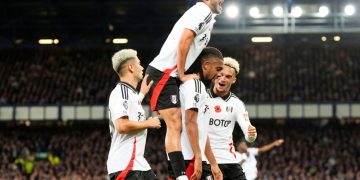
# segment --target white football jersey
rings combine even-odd
[[[241,165],[246,177],[246,179],[251,180],[253,180],[257,178],[257,161],[255,157],[256,156],[257,156],[259,151],[258,148],[247,148],[247,152],[249,153],[242,153],[243,156],[245,161],[243,161],[245,162]]]
[[[206,4],[202,2],[198,2],[183,14],[183,16],[177,21],[162,47],[160,52],[158,55],[149,65],[161,71],[175,67],[177,64],[176,58],[178,49],[179,42],[182,34],[185,28],[191,30],[196,33],[196,35],[190,46],[188,54],[186,58],[185,71],[190,67],[202,51],[207,45],[210,40],[211,32],[213,28],[213,25],[215,22],[214,16],[211,10]],[[170,74],[173,77],[177,77],[178,75],[177,69]]]
[[[231,92],[224,97],[218,97],[210,90],[208,90],[210,97],[208,104],[209,104],[209,127],[208,134],[210,141],[211,147],[215,157],[218,164],[224,164],[237,163],[234,145],[233,144],[233,138],[232,134],[234,129],[235,123],[236,122],[239,124],[244,134],[246,139],[248,140],[247,134],[248,130],[248,126],[251,124],[244,103],[239,99]]]
[[[188,137],[185,125],[185,111],[189,109],[194,108],[198,109],[197,124],[198,126],[199,144],[202,155],[202,159],[204,160],[206,159],[204,153],[207,138],[208,130],[208,120],[207,115],[208,113],[206,109],[207,105],[207,101],[209,97],[206,91],[205,85],[199,80],[192,79],[187,81],[180,85],[180,100],[181,104],[182,122],[181,142],[182,152],[185,160],[191,160],[195,157],[190,143]]]
[[[108,155],[107,166],[108,174],[116,172],[125,170],[128,166],[129,170],[134,170],[145,171],[150,170],[150,166],[144,157],[144,153],[147,133],[147,129],[134,133],[120,133],[116,131],[115,124],[116,120],[122,117],[127,116],[130,121],[145,121],[145,114],[143,109],[139,100],[137,91],[130,85],[121,81],[113,90],[110,95],[109,102],[109,115],[110,119],[109,124],[110,126],[111,144],[110,150]],[[132,167],[127,165],[132,163],[133,163]]]

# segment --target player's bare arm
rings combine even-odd
[[[223,179],[223,175],[216,161],[216,159],[211,149],[210,141],[209,137],[207,137],[205,149],[205,155],[209,162],[211,167],[211,170],[215,180],[221,180]]]
[[[194,39],[196,35],[192,30],[188,29],[185,28],[180,39],[178,48],[177,53],[177,58],[176,56],[178,75],[179,79],[183,82],[190,79],[198,79],[198,76],[194,74],[191,74],[185,75],[185,66],[186,58],[190,48],[190,46]]]
[[[115,121],[115,125],[116,129],[119,133],[128,133],[143,130],[149,128],[154,128],[159,129],[161,126],[160,120],[157,118],[155,118],[151,117],[144,121],[139,121],[141,122],[135,121],[130,121],[128,118],[128,116],[123,116]]]
[[[192,108],[185,111],[185,126],[190,144],[194,153],[195,159],[195,163],[194,172],[191,176],[191,179],[200,179],[202,174],[202,160],[200,147],[199,142],[198,126],[197,121],[198,113],[196,108]]]
[[[263,153],[269,151],[275,147],[282,145],[284,141],[283,139],[278,139],[271,143],[263,146],[259,148],[259,153]]]

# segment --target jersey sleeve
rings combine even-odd
[[[257,148],[249,148],[246,150],[250,153],[248,154],[251,154],[255,156],[257,156],[259,153],[259,149]]]
[[[248,113],[246,110],[244,103],[242,101],[238,100],[237,104],[239,104],[238,108],[237,109],[238,112],[236,114],[236,120],[241,128],[241,129],[244,134],[246,141],[250,142],[249,141],[248,134],[248,129],[249,125],[251,125]]]
[[[110,113],[112,121],[114,121],[124,116],[128,116],[129,114],[129,102],[126,96],[125,97],[126,93],[124,92],[122,92],[122,88],[121,88],[114,90],[114,91],[111,95],[109,101],[109,105]],[[124,93],[124,97],[123,95]]]
[[[236,161],[239,163],[244,160],[246,160],[246,154],[244,153],[240,153],[236,151],[235,153],[236,155]]]
[[[203,6],[194,6],[194,7],[188,10],[188,12],[184,14],[184,27],[193,31],[197,34],[198,34],[204,31],[205,29],[205,25],[212,20],[212,12],[207,8]]]
[[[200,108],[202,102],[201,102],[203,98],[201,93],[205,93],[206,94],[204,86],[201,81],[193,79],[190,80],[186,81],[182,86],[180,90],[183,96],[184,96],[184,100],[183,105],[184,103],[184,109],[187,110],[192,108],[196,108],[196,109]]]

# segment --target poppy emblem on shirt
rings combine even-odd
[[[214,107],[215,111],[215,112],[220,113],[221,111],[221,107],[218,105],[217,105]]]

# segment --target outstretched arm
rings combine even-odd
[[[271,143],[260,147],[259,149],[259,153],[263,153],[268,151],[274,148],[275,147],[282,145],[284,142],[284,140],[282,139],[278,139]]]

